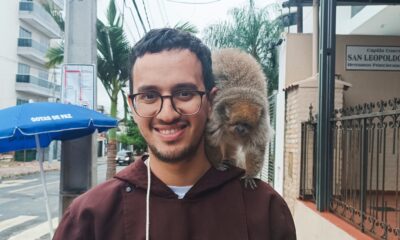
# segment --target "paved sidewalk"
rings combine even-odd
[[[17,176],[30,174],[35,173],[40,171],[40,169],[38,161],[25,162],[9,161],[11,162],[5,161],[0,161],[0,181],[1,183],[1,179],[12,178],[16,177]],[[53,161],[50,163],[46,161],[43,165],[45,171],[59,170],[60,168],[60,162],[58,161]]]

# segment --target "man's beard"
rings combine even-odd
[[[203,139],[203,135],[202,137],[200,137],[198,141],[193,143],[185,148],[179,152],[175,153],[173,152],[168,152],[164,153],[159,151],[158,150],[154,145],[148,144],[148,146],[152,153],[160,160],[167,163],[177,163],[191,158],[191,156],[195,155]]]

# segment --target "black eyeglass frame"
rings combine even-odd
[[[200,110],[202,106],[203,98],[204,94],[208,97],[209,92],[208,91],[188,90],[183,90],[181,91],[177,91],[170,95],[162,95],[159,93],[155,91],[151,91],[151,93],[153,93],[157,95],[161,98],[161,102],[159,110],[154,113],[153,115],[149,116],[143,116],[139,114],[136,108],[135,100],[136,96],[147,93],[145,92],[141,92],[134,94],[129,94],[128,97],[131,102],[132,105],[134,110],[138,116],[145,118],[150,118],[155,116],[159,114],[163,108],[164,98],[169,98],[172,106],[175,111],[176,112],[181,115],[185,116],[189,116],[197,114]],[[184,114],[178,111],[173,100],[173,96],[178,93],[182,93],[180,92],[194,92],[198,94],[199,94],[201,100],[200,103],[199,107],[197,111],[191,114]]]

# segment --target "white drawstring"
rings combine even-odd
[[[149,203],[150,195],[151,178],[150,171],[150,157],[148,157],[147,161],[147,172],[148,182],[147,187],[146,204],[146,240],[149,240],[149,225],[150,227],[149,217],[150,205],[149,207],[150,201]]]

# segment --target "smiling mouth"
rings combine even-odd
[[[179,139],[182,135],[184,131],[184,130],[187,126],[187,124],[183,124],[181,125],[176,126],[178,125],[167,127],[167,126],[156,128],[158,127],[153,128],[160,134],[165,141],[175,141]]]
[[[181,130],[183,128],[176,128],[174,129],[156,129],[157,131],[163,135],[172,135]]]

